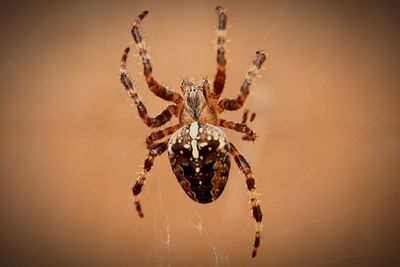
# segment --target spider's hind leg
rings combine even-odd
[[[252,211],[253,217],[256,222],[256,230],[253,250],[252,255],[253,259],[256,256],[258,247],[260,246],[261,237],[262,223],[262,213],[260,205],[260,202],[257,197],[258,195],[255,188],[255,180],[249,164],[244,157],[243,157],[232,143],[230,143],[231,153],[239,169],[243,172],[246,177],[246,182],[248,190],[250,197],[250,203],[252,207]]]
[[[144,162],[144,166],[140,173],[138,178],[136,180],[135,184],[132,189],[132,192],[134,196],[134,200],[136,208],[137,211],[140,217],[144,217],[141,206],[138,196],[142,191],[145,181],[146,178],[153,165],[154,161],[156,157],[161,155],[167,149],[169,140],[166,140],[166,141],[159,143],[155,145],[150,149],[147,157]]]

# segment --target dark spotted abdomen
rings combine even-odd
[[[224,132],[211,124],[194,122],[184,126],[172,135],[168,145],[168,153],[172,169],[186,194],[194,200],[201,203],[208,203],[213,201],[219,197],[223,191],[229,175],[230,165],[230,152],[229,143]]]

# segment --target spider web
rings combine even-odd
[[[2,32],[10,42],[1,46],[2,78],[9,89],[2,92],[2,174],[3,190],[2,194],[4,259],[9,265],[158,266],[329,266],[394,266],[399,263],[398,206],[400,187],[398,180],[400,98],[396,88],[399,81],[395,74],[398,42],[395,38],[396,7],[388,5],[344,3],[322,4],[318,2],[300,3],[286,1],[263,4],[255,2],[247,6],[229,2],[223,5],[228,7],[230,30],[228,80],[223,96],[234,97],[252,55],[255,44],[271,53],[270,60],[253,88],[247,104],[258,116],[252,125],[259,137],[255,144],[245,144],[236,133],[226,131],[231,140],[250,162],[257,178],[257,188],[261,195],[264,218],[263,242],[256,259],[250,259],[254,229],[243,176],[233,163],[229,182],[221,199],[209,205],[199,205],[187,198],[172,175],[165,155],[156,160],[141,199],[146,217],[141,221],[134,212],[129,190],[146,153],[142,142],[149,130],[141,126],[134,109],[120,99],[125,97],[118,82],[118,63],[133,15],[146,8],[152,12],[143,29],[146,40],[150,43],[156,79],[176,87],[182,74],[200,79],[203,73],[212,78],[215,58],[209,43],[214,25],[213,3],[170,5],[148,1],[111,8],[109,3],[27,7],[35,16],[23,11],[18,20],[11,20],[15,32]],[[154,114],[166,104],[150,95],[140,75],[141,67],[134,64],[137,58],[131,57],[128,65],[150,114]],[[241,111],[223,115],[234,121],[240,121]],[[5,9],[16,13],[18,3]],[[304,58],[302,53],[315,52]],[[9,43],[17,43],[16,49]]]

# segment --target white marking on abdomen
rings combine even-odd
[[[201,142],[203,143],[199,143],[199,147],[202,148],[208,145],[208,143],[206,142]]]
[[[189,134],[192,139],[195,139],[198,135],[199,131],[199,127],[198,122],[193,122],[190,126],[189,130]]]
[[[199,156],[199,152],[197,146],[197,140],[192,140],[191,142],[192,152],[193,158],[197,159]]]

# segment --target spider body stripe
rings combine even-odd
[[[194,159],[198,159],[199,157],[199,151],[197,147],[197,140],[191,140],[190,145],[190,146],[192,149],[192,155]]]
[[[168,153],[172,169],[183,189],[190,198],[200,203],[208,203],[217,199],[223,191],[227,181],[229,174],[230,167],[229,144],[225,133],[218,128],[210,124],[193,122],[192,124],[184,126],[172,135],[170,139]],[[216,139],[207,140],[207,136],[216,136]],[[188,150],[184,145],[186,143],[192,144]],[[182,140],[181,144],[177,140]],[[199,143],[203,144],[201,147]]]
[[[190,126],[189,131],[190,137],[193,139],[195,139],[197,136],[199,132],[199,124],[197,122],[193,122]]]

